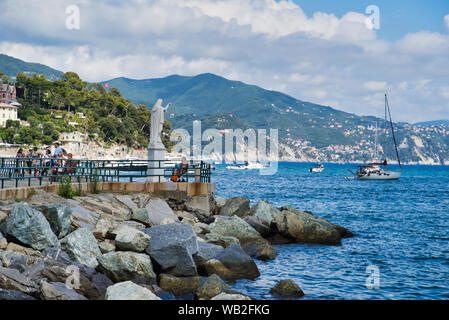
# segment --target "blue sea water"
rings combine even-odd
[[[212,182],[216,183],[216,194],[224,197],[245,196],[251,199],[252,206],[259,200],[267,201],[275,206],[290,205],[299,209],[312,211],[315,215],[347,228],[354,233],[355,237],[343,240],[341,246],[304,245],[296,244],[276,245],[278,255],[274,261],[256,261],[261,274],[255,281],[241,280],[234,283],[233,288],[258,299],[277,299],[268,292],[278,280],[290,278],[297,282],[306,294],[302,299],[449,299],[449,166],[404,166],[401,179],[397,181],[360,181],[343,179],[349,174],[347,169],[354,169],[355,165],[325,164],[325,172],[312,174],[307,171],[312,164],[294,163],[280,163],[278,172],[271,176],[261,176],[258,171],[238,171],[226,170],[224,165],[218,165],[213,173]],[[367,289],[367,278],[372,274],[366,270],[370,266],[376,266],[379,271],[379,289]]]

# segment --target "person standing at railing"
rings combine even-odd
[[[19,169],[24,167],[25,163],[24,159],[26,157],[24,153],[22,148],[19,148],[19,149],[16,155],[16,161],[15,166],[16,164],[15,174],[20,175],[18,176],[23,176],[23,170]]]
[[[34,149],[30,149],[30,153],[29,158],[30,158],[29,163],[31,168],[30,169],[30,175],[37,176],[40,174],[40,171],[36,168],[38,165],[39,160],[37,159],[39,158],[38,149],[37,147],[32,148]]]
[[[76,171],[76,167],[78,166],[78,162],[77,160],[73,160],[73,156],[72,153],[68,153],[68,160],[65,161],[65,163],[64,167],[66,168],[65,171],[66,174],[74,174]]]
[[[43,175],[47,174],[49,166],[50,168],[51,166],[51,161],[52,163],[51,157],[52,159],[51,150],[49,149],[47,149],[44,156],[43,157],[42,163],[44,168],[42,174]]]
[[[62,150],[57,156],[53,163],[52,176],[52,181],[54,181],[56,180],[56,176],[60,174],[64,174],[64,169],[65,171],[64,164],[64,156]]]
[[[53,154],[55,158],[59,157],[59,154],[63,152],[63,150],[60,146],[58,142],[57,141],[54,145],[55,149]]]

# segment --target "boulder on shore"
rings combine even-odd
[[[138,285],[130,281],[123,282],[117,283],[107,288],[106,294],[105,296],[105,300],[162,300],[148,289]]]
[[[267,222],[269,226],[274,218],[281,212],[278,209],[267,202],[260,200],[258,203],[252,206],[250,212],[252,217],[257,217]]]
[[[147,255],[134,252],[129,252],[122,251],[118,252],[113,252],[107,253],[99,257],[99,269],[107,275],[111,279],[116,282],[131,280],[139,277],[150,278],[156,278],[150,257]]]
[[[240,244],[238,243],[240,243],[238,239],[234,237],[230,236],[220,235],[222,234],[211,233],[209,233],[205,235],[205,241],[208,243],[220,246],[224,248],[225,248],[234,243]]]
[[[188,212],[196,212],[206,217],[210,217],[212,215],[213,211],[211,207],[210,199],[208,195],[199,195],[197,196],[189,197],[185,203],[185,206]]]
[[[260,273],[255,263],[251,257],[247,255],[240,245],[236,244],[232,244],[220,253],[213,259],[206,261],[203,265],[206,274],[211,275],[215,273],[222,278],[228,280],[248,279],[252,280],[260,276]]]
[[[200,286],[202,282],[202,277],[198,276],[188,277],[176,277],[172,275],[166,274],[161,274],[159,277],[159,287],[164,290],[172,293],[176,296],[184,295],[185,294],[194,293]]]
[[[211,300],[251,300],[251,298],[241,294],[236,294],[220,293],[220,294],[212,298]]]
[[[142,222],[149,225],[158,225],[162,224],[167,221],[180,222],[178,218],[170,207],[167,202],[161,199],[150,199],[145,207],[147,210],[147,220]]]
[[[205,242],[198,241],[198,251],[194,256],[194,260],[197,266],[199,266],[206,262],[208,260],[212,259],[224,250],[223,247],[209,243]]]
[[[207,278],[201,286],[197,289],[196,294],[197,298],[204,299],[210,299],[220,294],[221,293],[229,293],[231,290],[230,286],[223,281],[218,275],[214,274],[213,274]]]
[[[242,219],[255,229],[261,236],[265,238],[269,236],[271,232],[270,223],[258,216],[246,216]]]
[[[242,242],[241,245],[245,252],[250,256],[259,260],[266,261],[275,259],[277,255],[277,250],[272,246],[270,242],[264,239],[261,239],[256,241]]]
[[[152,238],[146,251],[156,263],[155,267],[157,267],[161,272],[168,273],[175,276],[193,276],[197,275],[197,271],[195,263],[192,256],[198,252],[198,248],[196,236],[191,225],[178,223],[172,223],[170,224],[160,225],[145,229],[144,232]]]
[[[49,283],[43,280],[40,287],[40,295],[43,300],[88,300],[87,298],[79,294],[75,291],[67,287],[65,283],[58,282],[54,283]]]
[[[115,239],[115,245],[119,250],[126,251],[142,252],[146,249],[150,242],[150,236],[136,229],[125,226],[121,226],[117,231]]]
[[[254,257],[260,260],[270,260],[274,259],[277,253],[275,248],[266,240],[250,225],[238,216],[233,216],[228,218],[223,218],[218,219],[212,224],[208,226],[207,231],[211,233],[206,234],[206,241],[211,242],[210,238],[217,235],[237,238],[244,249],[251,257]]]
[[[228,199],[227,199],[225,204],[221,207],[219,213],[224,216],[235,216],[242,217],[250,213],[250,201],[248,198],[244,197],[236,197]]]
[[[95,238],[90,230],[85,228],[79,228],[61,240],[61,244],[62,250],[68,254],[70,258],[88,267],[92,268],[96,268],[98,264],[97,258],[102,255],[97,242]]]
[[[72,209],[62,204],[49,204],[43,205],[40,208],[42,212],[49,222],[52,229],[56,236],[60,239],[64,237],[70,233],[71,229],[71,223]]]
[[[290,279],[285,279],[287,280],[282,280],[278,282],[277,283],[270,291],[272,293],[281,297],[287,298],[292,297],[300,297],[304,296],[304,292],[302,290],[294,281]]]
[[[8,235],[13,237],[22,243],[29,246],[37,250],[43,250],[48,247],[59,246],[59,240],[53,232],[49,223],[41,212],[33,208],[22,203],[18,203],[13,206],[10,216],[6,223],[5,232]]]
[[[279,234],[288,239],[296,243],[319,244],[336,245],[341,244],[341,236],[331,224],[319,218],[317,218],[310,214],[306,213],[299,214],[288,211],[282,211],[273,221],[275,227]]]
[[[228,218],[224,217],[215,220],[215,222],[211,224],[207,227],[207,232],[224,236],[229,236],[234,237],[241,241],[257,240],[262,239],[261,235],[251,226],[241,218],[237,216],[233,216]]]

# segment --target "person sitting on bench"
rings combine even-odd
[[[170,179],[171,179],[172,182],[186,182],[186,180],[184,178],[188,171],[188,163],[185,157],[183,157],[182,160],[181,164],[177,165],[175,169],[173,170],[173,174]]]

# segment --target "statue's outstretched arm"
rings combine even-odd
[[[168,103],[164,109],[163,107],[164,112],[168,109],[171,104],[172,103]]]

